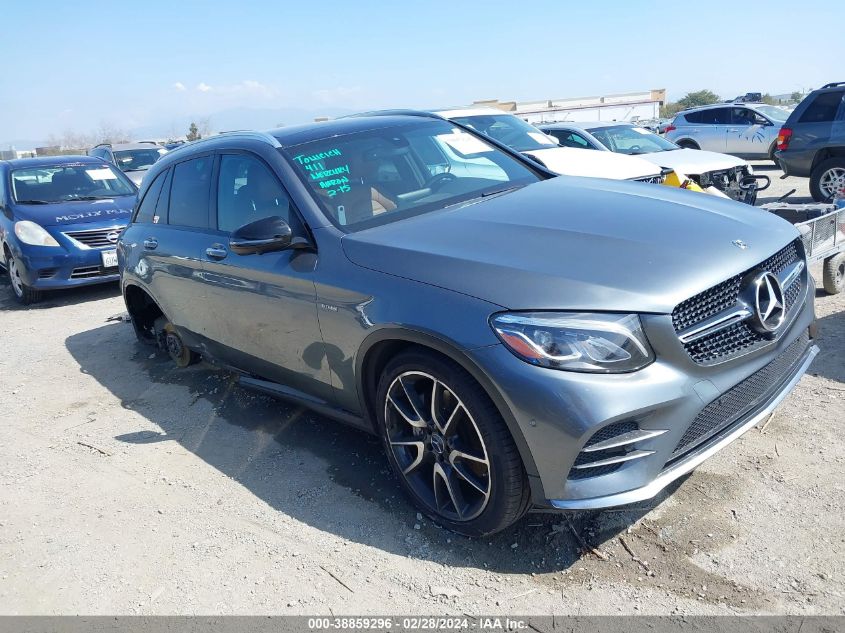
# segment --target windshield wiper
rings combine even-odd
[[[34,200],[17,200],[16,203],[20,204],[41,205],[54,203],[56,201]]]

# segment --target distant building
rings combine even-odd
[[[30,150],[16,150],[15,148],[11,148],[7,150],[0,150],[0,160],[11,160],[23,158],[28,158],[35,157],[36,153],[34,149]]]
[[[473,105],[497,108],[515,115],[531,123],[562,121],[630,121],[658,119],[660,108],[666,100],[666,89],[658,89],[641,92],[589,97],[569,98],[524,102],[489,100],[474,101]]]

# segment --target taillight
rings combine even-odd
[[[776,140],[776,146],[777,150],[782,151],[787,149],[793,132],[790,128],[783,127],[780,130]]]
[[[677,129],[675,126],[670,124],[671,125],[667,125],[664,130],[664,134],[675,130]]]

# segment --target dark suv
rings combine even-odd
[[[828,84],[810,93],[789,116],[780,131],[777,141],[776,159],[786,174],[791,176],[810,177],[810,193],[816,202],[830,202],[836,193],[845,189],[845,82]]]
[[[507,527],[532,506],[560,509],[601,508],[648,499],[760,421],[787,395],[813,359],[813,290],[797,229],[783,220],[735,202],[642,183],[554,176],[536,163],[468,129],[431,115],[393,115],[344,119],[262,133],[229,133],[176,148],[149,169],[132,222],[120,237],[118,251],[124,297],[139,339],[164,346],[180,366],[194,362],[198,354],[240,372],[242,384],[298,402],[380,436],[394,473],[422,513],[463,534],[482,535]]]

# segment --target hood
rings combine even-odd
[[[742,159],[722,153],[684,148],[683,149],[639,155],[640,157],[662,167],[667,167],[686,175],[697,175],[708,172],[728,169],[739,166],[744,166],[748,163]]]
[[[127,222],[132,212],[137,196],[130,195],[93,201],[73,201],[40,205],[14,205],[14,215],[16,220],[29,220],[43,226],[49,226],[103,222],[112,222],[117,219],[121,219]]]
[[[770,213],[736,202],[667,187],[645,187],[640,184],[598,179],[558,177],[464,206],[445,209],[344,236],[341,241],[346,256],[357,265],[470,295],[510,309],[588,310],[669,313],[679,302],[761,262],[799,235],[794,226]],[[731,243],[741,239],[750,246],[743,251]]]
[[[547,149],[537,150],[522,153],[540,160],[549,169],[557,173],[565,175],[607,178],[621,180],[654,176],[660,173],[653,163],[636,156],[629,156],[606,151],[572,148],[555,147]]]

